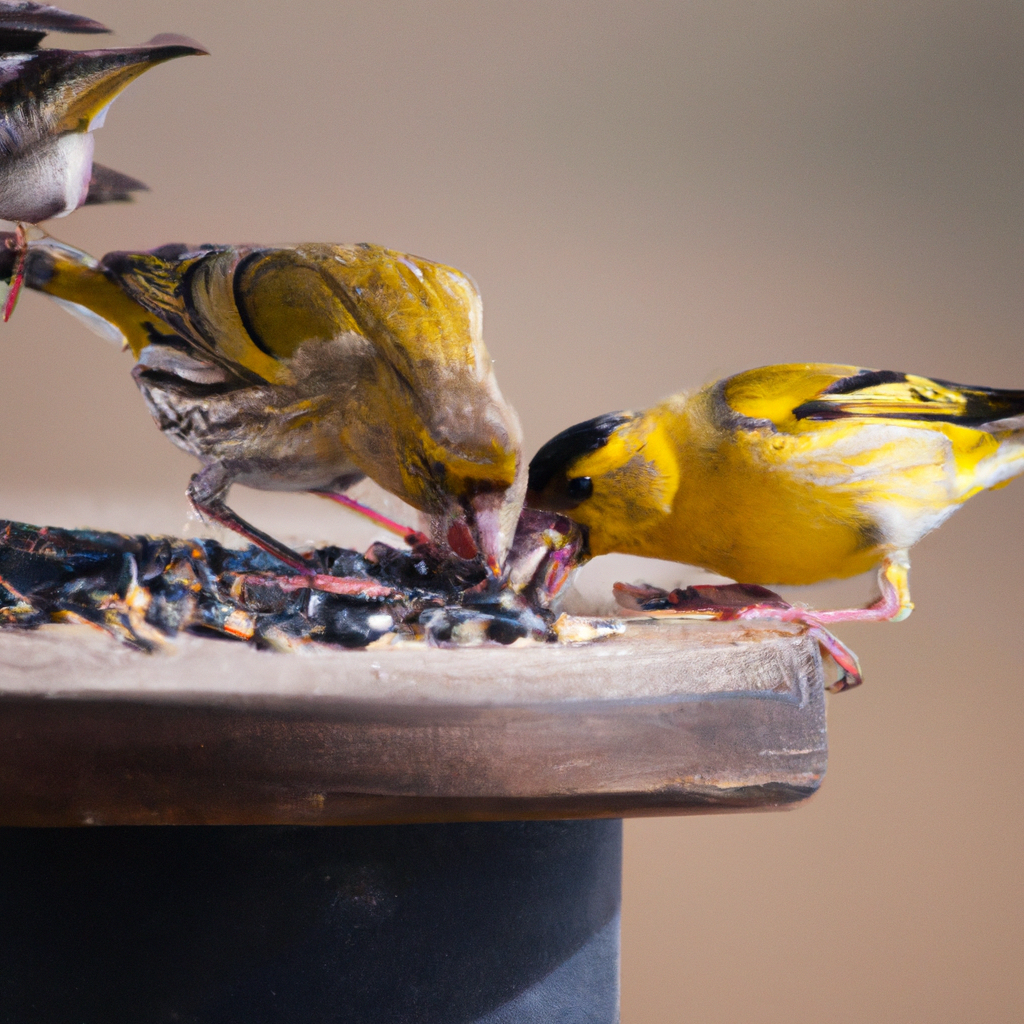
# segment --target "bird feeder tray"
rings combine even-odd
[[[239,644],[181,634],[169,652],[136,652],[85,626],[54,625],[31,631],[0,630],[0,824],[26,826],[109,824],[347,824],[629,816],[775,807],[801,801],[816,790],[827,766],[823,666],[818,644],[797,626],[628,619],[624,633],[580,645],[535,642],[446,649],[411,642],[355,651],[320,647],[308,653],[261,651]]]

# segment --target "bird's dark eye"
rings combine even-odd
[[[592,478],[588,477],[579,477],[570,479],[567,483],[567,494],[574,500],[581,501],[590,497],[593,493],[593,485]]]

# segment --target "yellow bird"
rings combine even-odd
[[[810,612],[766,603],[717,609],[727,618],[765,616],[822,623],[850,620],[901,620],[912,611],[908,581],[909,549],[977,492],[1002,486],[1024,471],[1024,392],[965,386],[908,374],[828,364],[793,364],[754,369],[671,398],[643,413],[617,412],[569,428],[545,444],[531,461],[527,505],[564,514],[586,528],[591,555],[620,552],[688,563],[750,585],[800,585],[853,576],[879,566],[880,599],[866,608]]]
[[[125,343],[137,360],[133,375],[159,428],[177,445],[204,463],[189,485],[188,496],[199,513],[241,533],[302,573],[316,571],[299,555],[243,520],[226,505],[227,490],[236,482],[261,490],[314,491],[359,508],[343,491],[365,475],[431,517],[434,537],[465,559],[481,555],[493,576],[500,574],[516,528],[527,481],[518,419],[499,391],[483,340],[481,300],[472,280],[453,268],[372,245],[307,244],[274,248],[165,246],[150,252],[115,252],[100,261],[51,239],[30,242],[25,264],[25,286],[48,294],[104,335]]]
[[[201,46],[183,36],[162,35],[136,47],[79,51],[36,48],[48,31],[96,33],[110,31],[98,23],[42,4],[0,2],[0,218],[19,224],[14,246],[22,257],[25,251],[25,226],[69,214],[89,200],[91,191],[93,202],[125,197],[125,193],[146,187],[136,180],[93,164],[94,131],[102,125],[111,103],[135,78],[159,64],[177,57],[207,53]],[[21,282],[20,267],[15,270],[3,318],[9,319]]]

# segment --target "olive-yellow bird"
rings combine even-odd
[[[591,555],[619,552],[689,563],[749,585],[799,585],[853,576],[879,566],[881,598],[867,608],[808,613],[814,621],[903,619],[912,611],[908,582],[908,550],[977,492],[1002,486],[1024,471],[1024,392],[966,386],[904,373],[825,364],[794,364],[757,368],[671,398],[643,413],[615,412],[569,428],[545,444],[531,461],[527,505],[563,513],[587,529]],[[791,617],[764,607],[765,614]]]
[[[225,502],[233,482],[263,490],[312,491],[355,505],[342,492],[365,475],[432,518],[434,537],[466,559],[481,556],[493,575],[499,575],[515,532],[527,480],[518,419],[500,393],[483,339],[481,299],[471,279],[453,268],[372,245],[307,244],[273,248],[238,246],[167,246],[148,252],[114,252],[98,260],[51,239],[30,242],[25,264],[26,287],[46,293],[131,350],[137,361],[132,373],[158,426],[174,443],[204,463],[187,490],[198,512],[241,533],[301,572],[315,571],[302,557],[240,518]]]

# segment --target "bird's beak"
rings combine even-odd
[[[156,65],[185,55],[207,55],[208,51],[193,40],[183,36],[163,34],[140,46],[112,50],[84,51],[75,54],[77,61],[76,85],[71,100],[58,114],[56,127],[62,131],[90,131],[102,126],[110,104],[133,80]]]
[[[501,577],[513,532],[506,521],[509,517],[505,492],[495,491],[478,494],[470,500],[469,518],[476,545],[491,575],[495,578]]]

